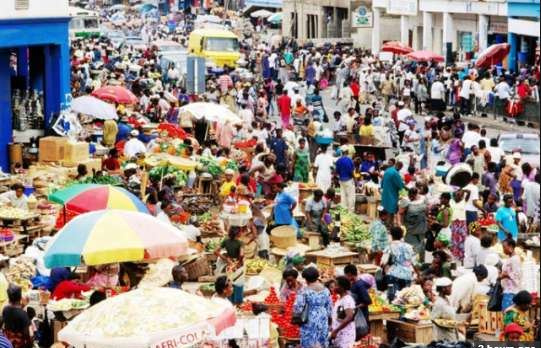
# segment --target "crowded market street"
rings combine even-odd
[[[0,262],[0,347],[110,348],[253,347],[309,348],[412,347],[442,348],[525,344],[539,344],[540,224],[539,0],[391,0],[311,1],[279,0],[2,0],[0,7]]]

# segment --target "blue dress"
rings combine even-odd
[[[382,193],[382,205],[385,210],[391,214],[397,213],[398,209],[398,204],[399,194],[400,190],[404,188],[404,183],[400,175],[395,167],[389,167],[385,172],[381,183]]]
[[[317,292],[309,288],[304,287],[297,296],[294,306],[294,312],[297,313],[303,310],[305,303],[308,303],[308,322],[300,327],[300,341],[301,347],[308,348],[317,346],[322,347],[328,347],[328,336],[329,330],[328,323],[328,319],[331,315],[332,311],[332,304],[330,298],[330,293],[328,289]]]

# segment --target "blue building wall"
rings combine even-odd
[[[519,17],[528,18],[539,21],[540,15],[540,0],[508,0],[508,17]],[[518,35],[514,33],[508,32],[508,42],[510,45],[510,52],[508,58],[508,64],[510,70],[515,71],[517,66],[517,56],[520,51],[520,41]]]
[[[70,76],[69,17],[60,18],[36,18],[5,20],[0,20],[0,165],[4,171],[9,171],[8,145],[12,139],[11,80],[9,63],[10,51],[15,50],[21,58],[17,68],[18,73],[26,78],[31,88],[41,86],[44,92],[44,105],[45,127],[50,128],[52,115],[61,111],[61,107],[70,91]]]

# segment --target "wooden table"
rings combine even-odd
[[[387,335],[390,342],[395,336],[407,343],[427,344],[431,342],[433,338],[432,329],[433,331],[432,323],[412,323],[398,320],[394,319],[387,320]]]
[[[393,319],[399,319],[400,315],[400,312],[395,311],[391,312],[385,312],[369,313],[370,332],[371,336],[376,337],[380,337],[383,343],[387,343],[387,337],[384,322],[385,321]]]
[[[316,257],[316,264],[321,265],[332,267],[336,265],[340,265],[352,263],[358,255],[358,253],[346,251],[342,252],[338,254],[330,254],[325,250],[318,251],[314,251],[306,253],[306,256],[312,257]]]

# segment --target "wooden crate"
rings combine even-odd
[[[430,343],[433,339],[433,329],[431,323],[423,324],[418,324],[405,322],[393,319],[389,319],[391,320],[387,320],[387,330],[388,340],[391,341],[395,336],[408,343],[418,343],[426,344]]]
[[[65,146],[64,156],[63,160],[68,163],[75,163],[82,162],[88,160],[89,156],[89,144],[85,142],[68,142]]]
[[[209,275],[211,271],[209,263],[206,257],[200,257],[184,265],[184,267],[188,274],[188,280],[193,281],[197,281],[200,277],[204,276]]]

